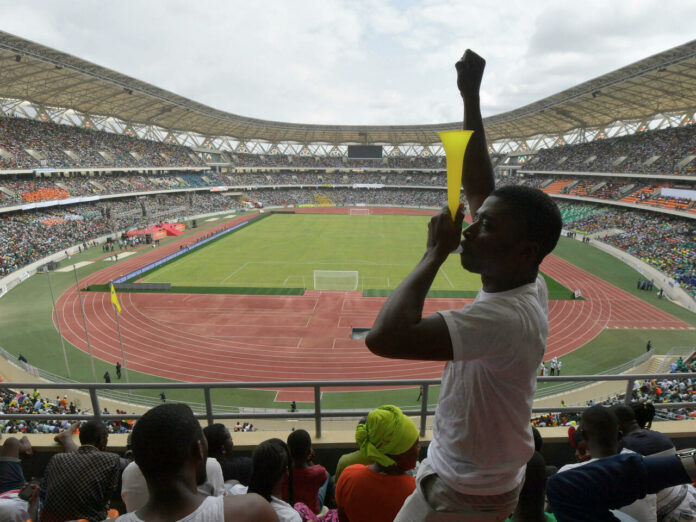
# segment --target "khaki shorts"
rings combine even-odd
[[[503,494],[487,496],[465,495],[450,488],[431,468],[426,458],[420,465],[417,476],[417,485],[414,491],[405,501],[401,509],[395,518],[395,522],[450,521],[503,521],[512,514],[516,507],[522,484],[511,491]]]

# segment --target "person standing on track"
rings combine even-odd
[[[407,499],[396,518],[398,522],[428,520],[504,520],[515,508],[521,488],[526,464],[535,450],[529,419],[536,386],[536,374],[544,354],[548,330],[548,292],[543,278],[539,273],[539,263],[557,244],[562,225],[560,212],[549,196],[538,190],[517,186],[507,186],[494,190],[494,179],[480,112],[479,89],[486,61],[468,49],[457,65],[457,83],[465,105],[464,128],[473,131],[464,160],[462,184],[474,222],[461,233],[464,216],[462,205],[453,218],[447,209],[433,217],[429,225],[426,251],[421,261],[386,301],[365,341],[372,353],[391,358],[446,361],[428,456],[418,468],[416,491]],[[446,311],[423,318],[424,299],[434,279],[448,255],[461,246],[461,265],[467,270],[481,275],[482,287],[474,302],[462,309]]]

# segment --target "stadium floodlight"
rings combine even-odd
[[[358,271],[346,271],[324,270],[314,270],[314,290],[331,290],[354,291],[358,289],[359,274]]]

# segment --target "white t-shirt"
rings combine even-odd
[[[127,512],[132,512],[142,508],[149,499],[149,493],[146,480],[139,467],[135,462],[131,462],[124,470],[122,476],[122,488],[121,493],[122,499],[126,507]],[[204,495],[215,496],[223,496],[225,493],[224,481],[221,467],[218,461],[213,458],[208,458],[206,462],[206,482],[198,487],[198,491]]]
[[[657,500],[655,494],[649,494],[631,504],[622,507],[618,510],[611,510],[613,514],[623,520],[620,516],[620,512],[640,522],[657,522]],[[598,457],[584,462],[565,465],[559,469],[559,473],[582,466],[590,462],[600,460]],[[624,449],[620,453],[634,453],[632,450]]]
[[[289,504],[274,496],[271,496],[271,505],[275,512],[280,522],[302,522],[302,516]],[[235,484],[230,490],[230,495],[243,495],[248,493],[248,487],[241,484]]]
[[[464,494],[475,495],[496,495],[511,491],[521,483],[527,462],[533,454],[534,446],[530,420],[537,374],[545,349],[548,332],[548,290],[540,273],[536,281],[508,291],[491,293],[481,290],[473,303],[458,310],[440,312],[448,327],[453,348],[453,361],[448,362],[443,373],[439,402],[435,416],[433,439],[428,449],[429,464],[448,486]]]
[[[201,503],[197,509],[185,517],[175,522],[219,522],[224,520],[224,497],[208,497]],[[131,512],[114,519],[116,522],[143,522],[135,513]]]

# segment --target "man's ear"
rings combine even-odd
[[[204,446],[203,441],[199,439],[193,447],[192,452],[194,457],[196,461],[201,461],[205,460],[206,456],[206,452]]]
[[[540,254],[540,245],[536,242],[531,241],[526,239],[521,241],[520,255],[524,261],[524,265],[531,265],[538,266],[539,262],[538,261]]]

